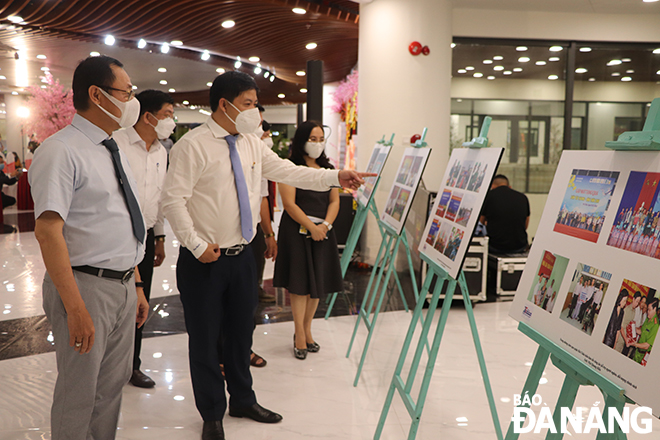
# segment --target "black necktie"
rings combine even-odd
[[[138,201],[132,191],[121,163],[118,147],[114,139],[109,138],[101,142],[111,152],[114,168],[121,187],[124,198],[128,208],[131,219],[134,234],[137,240],[142,243],[145,237],[145,228]]]

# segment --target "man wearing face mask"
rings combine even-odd
[[[173,132],[176,125],[173,119],[173,107],[174,101],[168,93],[156,90],[145,90],[135,96],[140,104],[140,116],[135,126],[116,131],[113,136],[119,147],[128,159],[137,182],[138,197],[147,228],[145,247],[145,257],[138,266],[144,289],[145,297],[149,302],[154,267],[160,266],[165,259],[165,246],[164,219],[159,204],[166,172],[167,152],[159,140],[167,138]],[[141,361],[140,356],[142,336],[142,328],[136,328],[133,370],[130,383],[140,388],[151,388],[155,386],[155,382],[140,370]]]
[[[86,58],[76,68],[72,81],[73,101],[76,112],[71,124],[45,140],[36,151],[29,176],[36,216],[35,235],[39,243],[47,271],[43,284],[43,307],[53,328],[58,372],[51,412],[51,440],[113,440],[116,436],[123,387],[131,377],[135,322],[141,326],[147,318],[148,305],[141,287],[135,287],[141,279],[134,269],[144,256],[145,225],[136,196],[136,185],[127,159],[110,136],[117,128],[134,126],[140,113],[139,102],[134,98],[130,79],[120,62],[110,57],[100,56]]]
[[[162,208],[181,244],[177,266],[177,284],[182,302],[189,339],[190,370],[196,405],[204,421],[202,433],[202,440],[225,439],[222,422],[227,406],[223,377],[217,357],[217,342],[221,331],[224,338],[224,369],[230,398],[229,416],[249,418],[262,423],[278,423],[282,417],[258,404],[253,390],[250,369],[250,354],[253,330],[253,318],[257,302],[257,280],[255,263],[250,243],[254,237],[261,204],[261,177],[309,189],[326,190],[333,186],[360,187],[366,174],[353,171],[316,170],[297,166],[280,158],[265,145],[255,133],[261,121],[256,105],[258,88],[253,77],[238,71],[229,71],[215,78],[210,90],[211,115],[205,123],[185,134],[172,149],[169,168],[163,192]]]

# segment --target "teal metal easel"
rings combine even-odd
[[[358,241],[370,212],[374,215],[377,221],[380,217],[374,197],[380,181],[380,173],[377,178],[370,196],[367,205],[363,205],[359,200],[355,201],[358,205],[348,237],[340,261],[340,265],[343,279],[345,277]],[[328,295],[329,303],[325,316],[326,321],[330,315],[337,297],[340,292],[336,292],[329,296]],[[392,147],[395,134],[393,132],[389,141],[385,141],[385,135],[378,143],[384,146]],[[395,271],[394,278],[400,293],[403,297],[403,290],[397,273]],[[386,233],[380,224],[378,224],[380,235],[384,238]],[[345,292],[342,291],[346,304],[350,306],[350,302],[347,298]]]
[[[407,440],[413,440],[416,436],[443,334],[456,287],[460,287],[473,339],[495,429],[498,440],[502,440],[502,433],[484,357],[467,285],[462,269],[457,279],[453,278],[432,259],[421,253],[422,260],[428,264],[428,271],[416,305],[392,380],[373,440],[379,440],[395,393],[399,393],[412,420]],[[428,336],[440,296],[444,289],[445,295],[442,308],[430,349],[417,400],[411,394],[424,348],[428,346],[429,340]],[[406,380],[401,376],[418,321],[422,322],[422,328]],[[488,143],[487,135],[491,120],[487,115],[484,121],[479,137],[463,145],[467,147],[477,148],[486,147]],[[427,316],[423,317],[424,303],[435,277],[435,285],[429,304]]]
[[[562,407],[573,408],[576,396],[580,386],[598,386],[605,399],[605,410],[602,418],[607,421],[609,408],[616,408],[620,414],[626,403],[635,403],[624,395],[625,390],[586,365],[574,356],[526,324],[521,322],[517,328],[537,343],[539,347],[521,394],[534,395],[548,360],[548,359],[566,375],[553,416],[554,421],[557,426]],[[605,143],[605,147],[619,151],[660,151],[660,98],[655,98],[652,103],[642,131],[636,132],[625,132],[619,136],[618,141],[609,141]],[[622,440],[627,438],[617,423],[615,433],[598,433],[597,440],[613,439]],[[512,422],[507,433],[506,440],[516,440],[519,435],[513,432],[514,427]],[[555,440],[563,438],[563,434],[553,434],[549,432],[545,438]],[[530,405],[521,405],[522,408]]]
[[[378,219],[379,227],[384,234],[361,306],[347,352],[346,357],[349,357],[360,323],[364,322],[368,332],[354,381],[353,385],[357,386],[380,310],[389,284],[390,277],[394,273],[396,278],[395,261],[400,245],[403,244],[406,255],[416,302],[419,302],[419,294],[412,259],[411,249],[406,236],[405,228],[399,233],[390,226]],[[421,138],[412,145],[417,148],[427,147],[425,140],[428,128],[424,128]],[[406,312],[410,311],[399,281],[398,287]],[[385,278],[381,285],[385,273]]]

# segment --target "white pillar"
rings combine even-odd
[[[375,195],[379,210],[383,208],[403,152],[413,134],[421,134],[424,127],[428,127],[427,143],[433,149],[423,177],[426,187],[433,191],[437,191],[448,160],[449,146],[452,21],[452,7],[449,0],[376,0],[360,6],[359,43],[358,140],[358,169],[362,170],[366,167],[374,143],[385,134],[387,138],[395,132],[395,144],[381,178],[378,191]],[[380,243],[380,237],[374,223],[371,219],[368,227],[365,254],[372,263]],[[413,56],[408,52],[408,46],[414,40],[430,48],[430,54]]]
[[[8,159],[13,162],[13,157],[12,152],[16,152],[18,154],[22,161],[24,161],[24,156],[23,147],[27,148],[27,144],[24,145],[21,134],[22,124],[24,123],[24,119],[18,116],[18,108],[26,105],[22,95],[17,95],[5,94],[4,97],[6,105],[6,135],[3,139],[8,151]]]

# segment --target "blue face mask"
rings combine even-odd
[[[3,163],[1,164],[0,165],[0,171],[4,170],[5,166],[5,164]]]

